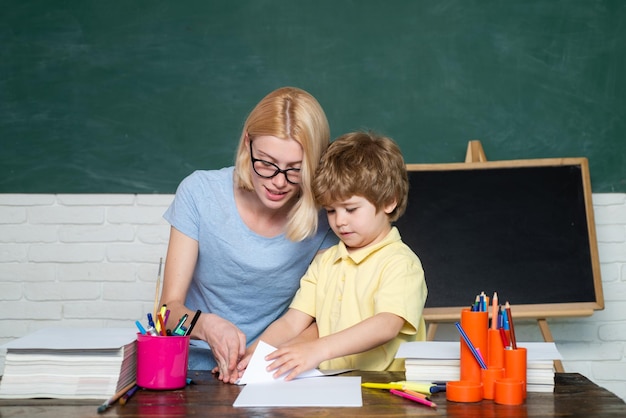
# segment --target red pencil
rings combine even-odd
[[[504,348],[506,348],[510,345],[509,344],[504,328],[499,328],[501,338]]]
[[[513,349],[517,349],[515,334],[514,327],[513,318],[512,318],[510,306],[508,301],[506,301],[505,305],[505,309],[507,313],[507,316],[509,323],[510,332],[511,346]]]

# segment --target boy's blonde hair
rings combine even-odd
[[[246,134],[251,140],[258,136],[273,136],[286,140],[293,139],[301,145],[303,150],[303,159],[301,167],[300,197],[290,212],[285,234],[292,241],[300,241],[315,234],[318,224],[318,213],[311,189],[312,180],[322,154],[329,145],[330,137],[329,125],[325,113],[316,99],[304,90],[292,87],[284,87],[271,92],[260,101],[251,112],[244,124],[235,160],[235,185],[246,190],[252,190],[251,165],[250,151],[245,142]]]
[[[348,199],[353,196],[362,196],[372,203],[378,211],[382,209],[387,205],[396,202],[396,208],[388,215],[391,223],[396,220],[404,213],[407,204],[409,185],[407,170],[401,151],[397,145],[392,139],[369,132],[353,132],[341,136],[331,143],[320,163],[313,185],[314,196],[318,204],[325,206]]]

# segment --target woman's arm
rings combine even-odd
[[[198,256],[198,242],[182,233],[172,226],[170,232],[170,236],[165,266],[163,288],[161,298],[161,303],[166,305],[170,311],[170,315],[168,319],[169,324],[175,323],[186,313],[191,317],[194,313],[186,308],[184,304]]]
[[[161,304],[166,304],[170,312],[170,320],[177,321],[186,313],[191,319],[195,312],[190,310],[184,305],[198,257],[198,242],[172,227],[165,266],[163,290],[161,300]],[[218,365],[220,380],[232,383],[238,378],[235,368],[240,357],[244,356],[246,343],[245,335],[232,323],[214,314],[203,313],[195,324],[191,334],[192,338],[206,341],[210,347]]]

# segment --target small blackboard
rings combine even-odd
[[[410,184],[407,212],[396,223],[403,239],[418,255],[423,263],[429,292],[424,314],[427,321],[438,321],[459,318],[461,309],[470,307],[476,295],[483,291],[489,296],[497,291],[501,303],[510,302],[517,317],[542,318],[561,316],[588,316],[604,305],[601,283],[588,163],[586,158],[568,158],[445,164],[408,165]]]

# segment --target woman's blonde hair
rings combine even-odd
[[[341,136],[332,143],[324,155],[318,169],[313,185],[314,195],[317,203],[326,206],[348,199],[353,196],[360,196],[365,198],[375,206],[377,211],[382,209],[389,204],[396,203],[395,209],[388,214],[390,222],[396,221],[404,212],[407,206],[409,185],[407,170],[401,151],[397,145],[392,139],[369,132],[353,132]]]
[[[247,135],[251,140],[258,136],[272,136],[286,140],[293,139],[302,146],[303,158],[301,167],[300,196],[290,212],[286,228],[286,236],[292,241],[300,241],[315,234],[318,224],[318,211],[312,192],[313,177],[323,153],[329,145],[330,137],[329,125],[325,113],[316,99],[304,90],[292,87],[284,87],[271,92],[260,101],[250,113],[244,124],[235,160],[235,185],[246,190],[253,190],[251,174],[251,156],[245,140]]]

